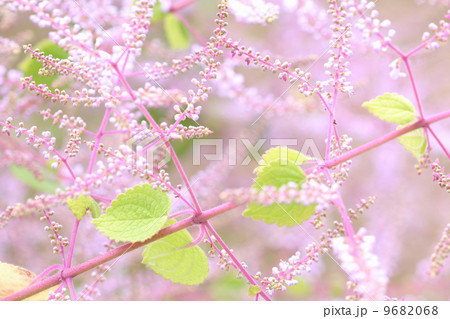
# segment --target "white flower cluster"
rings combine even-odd
[[[450,5],[450,1],[448,0],[417,0],[418,5],[419,4],[423,4],[427,2],[432,5],[440,4],[443,5]]]
[[[148,29],[150,25],[150,20],[153,15],[153,8],[156,3],[156,0],[142,0],[136,1],[132,8],[131,18],[131,22],[123,24],[124,31],[122,34],[123,39],[127,47],[129,47],[132,52],[136,53],[136,55],[140,55],[141,51]]]
[[[278,17],[279,11],[279,6],[269,2],[265,2],[264,0],[229,0],[229,6],[230,10],[235,16],[238,21],[247,23],[256,24],[260,24],[264,25],[272,22]]]
[[[430,23],[428,26],[429,31],[424,32],[422,37],[422,41],[426,44],[425,48],[435,50],[439,48],[441,43],[446,42],[450,36],[450,23],[444,20],[440,20],[438,25],[434,23]],[[450,19],[450,8],[445,17],[447,20]]]
[[[390,28],[391,24],[390,20],[385,19],[383,20],[378,19],[379,11],[375,10],[375,2],[364,0],[359,1],[351,0],[343,0],[341,5],[350,16],[358,16],[358,21],[354,24],[354,28],[360,31],[364,40],[369,41],[373,38],[371,43],[374,50],[377,51],[386,51],[388,47],[396,33],[394,29]],[[387,35],[381,33],[387,29]]]
[[[375,241],[375,236],[366,236],[366,228],[361,228],[355,236],[357,247],[350,245],[346,237],[339,237],[332,239],[332,245],[334,253],[338,256],[341,262],[340,266],[348,275],[351,281],[358,283],[354,289],[356,293],[366,300],[384,300],[388,278],[385,272],[381,267],[377,256],[371,252]]]
[[[329,33],[327,9],[319,4],[315,1],[311,0],[301,0],[298,7],[297,12],[297,22],[303,31],[310,33],[317,39],[326,34]]]
[[[298,284],[297,280],[293,279],[294,276],[299,276],[303,274],[311,271],[310,263],[311,264],[313,259],[306,258],[303,262],[299,251],[297,251],[294,255],[289,258],[288,261],[280,260],[279,267],[272,267],[272,276],[262,278],[261,282],[266,288],[268,293],[272,296],[275,291],[285,291],[288,286],[293,286]]]
[[[316,179],[312,178],[303,183],[300,189],[297,183],[293,182],[290,182],[277,189],[275,186],[265,186],[259,191],[252,188],[250,198],[266,205],[271,205],[275,203],[281,204],[300,203],[306,206],[315,203],[319,204],[316,210],[322,211],[327,209],[330,202],[336,199],[337,184],[335,184],[331,187],[325,184],[320,183]]]
[[[400,64],[401,60],[398,58],[397,58],[389,64],[390,72],[390,76],[393,80],[397,80],[397,79],[402,77],[406,77],[406,75],[405,73],[400,71]]]

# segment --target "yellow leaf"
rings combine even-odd
[[[4,298],[25,288],[29,286],[32,282],[36,276],[34,273],[24,268],[14,265],[6,263],[0,262],[0,299]],[[56,286],[41,292],[25,299],[24,300],[36,301],[49,299],[48,292],[51,290],[55,291]]]

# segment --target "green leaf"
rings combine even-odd
[[[32,76],[34,81],[38,84],[46,84],[50,88],[52,88],[52,84],[58,77],[58,75],[50,76],[45,76],[39,75],[39,71],[43,66],[43,64],[38,62],[34,59],[28,56],[19,64],[19,69],[23,72],[25,76]],[[51,54],[54,58],[65,59],[69,57],[68,53],[52,41],[48,39],[40,42],[36,45],[36,48],[39,48],[40,52],[44,52],[47,56]]]
[[[267,224],[276,224],[281,227],[282,226],[293,227],[291,226],[300,225],[311,217],[315,212],[315,204],[305,206],[299,203],[281,204],[276,203],[266,206],[257,202],[251,202],[243,213],[243,216],[250,217],[256,220],[263,220]]]
[[[207,278],[209,270],[209,264],[205,253],[197,246],[187,247],[193,240],[188,231],[184,229],[147,245],[143,253],[143,259],[142,263],[152,270],[156,273],[161,275],[166,279],[175,283],[179,283],[185,285],[197,285],[201,283]],[[165,226],[173,225],[175,220],[169,220]]]
[[[305,174],[302,169],[293,162],[288,160],[285,165],[280,164],[280,161],[274,159],[269,165],[257,170],[257,177],[254,181],[253,187],[259,191],[264,186],[272,185],[278,188],[283,185],[287,184],[290,182],[295,182],[297,183],[305,179]]]
[[[249,290],[248,288],[248,293],[250,297],[255,297],[259,292],[260,294],[261,290],[259,286],[254,285],[250,285]]]
[[[159,21],[163,20],[164,17],[166,13],[162,10],[162,7],[160,1],[157,1],[153,9],[153,15],[150,21],[153,23],[159,22]]]
[[[240,279],[236,278],[236,275],[231,272],[224,272],[220,277],[214,278],[214,282],[209,284],[205,283],[205,285],[208,285],[207,289],[211,295],[213,300],[229,301],[232,300],[239,300],[239,296],[235,291],[242,291],[246,289],[248,285],[245,281]]]
[[[313,290],[313,285],[306,279],[302,277],[295,277],[298,282],[297,284],[289,287],[286,292],[290,297],[293,297],[298,299],[301,296],[302,300],[307,299],[307,298],[312,296]]]
[[[190,44],[190,39],[189,32],[182,22],[172,13],[168,13],[164,18],[164,26],[165,34],[171,48],[177,50],[183,50],[188,48]]]
[[[128,190],[125,193],[118,195],[117,199],[112,202],[110,207],[107,209],[105,214],[93,220],[92,223],[109,238],[118,241],[140,242],[150,238],[162,228],[167,219],[168,212],[170,211],[171,204],[170,199],[167,193],[161,191],[160,189],[154,190],[150,184],[142,184]]]
[[[93,218],[96,218],[100,216],[101,212],[101,210],[98,204],[92,197],[88,196],[81,195],[76,198],[77,199],[68,198],[67,200],[68,206],[69,208],[78,220],[81,220],[84,216],[85,215],[87,210],[90,210]]]
[[[283,147],[278,147],[272,148],[266,151],[264,155],[262,156],[262,160],[258,163],[259,165],[254,172],[257,173],[262,170],[265,166],[269,165],[273,161],[278,161],[282,165],[286,165],[288,160],[292,161],[295,165],[301,165],[305,162],[309,161],[310,159],[309,157],[295,150],[289,148],[285,146],[281,146]]]
[[[425,152],[427,145],[427,141],[423,129],[417,129],[398,137],[398,141],[419,160],[420,160]],[[397,129],[403,128],[400,125]]]
[[[308,157],[294,150],[288,149],[287,152],[281,148],[277,147],[269,150],[263,155],[263,159],[260,164],[269,162],[268,165],[256,167],[257,177],[254,182],[253,188],[259,191],[265,186],[271,185],[278,188],[291,182],[295,183],[300,187],[305,181],[305,173],[298,165],[309,159]],[[299,225],[310,218],[315,212],[315,204],[305,206],[300,203],[280,204],[276,203],[267,206],[253,200],[247,207],[242,216],[250,217],[256,220],[262,220],[268,224],[276,223],[279,226],[290,226]]]
[[[387,122],[398,124],[407,124],[416,121],[414,105],[405,97],[401,95],[394,93],[384,93],[386,94],[376,97],[376,98],[362,104],[362,106],[368,109],[372,113],[379,118]]]
[[[55,181],[45,177],[51,174],[49,171],[44,170],[43,175],[45,179],[42,181],[38,180],[32,172],[25,167],[15,165],[11,165],[10,169],[12,174],[18,179],[31,188],[38,191],[45,193],[55,193],[56,189],[61,186]]]

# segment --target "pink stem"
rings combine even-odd
[[[348,214],[342,199],[340,193],[338,193],[338,198],[333,202],[338,208],[340,212],[344,227],[345,233],[349,239],[350,243],[350,245],[356,248],[356,245],[354,237],[354,231]],[[333,182],[333,179],[330,173],[329,168],[325,168],[325,172],[330,182]]]
[[[341,217],[343,222],[345,233],[349,239],[350,243],[351,246],[355,249],[357,248],[357,244],[356,246],[354,231],[349,217],[341,196],[339,195],[337,199],[333,202],[338,208],[341,214]]]
[[[184,110],[179,117],[175,122],[175,123],[171,125],[169,131],[165,134],[164,135],[168,137],[169,140],[171,134],[182,120],[184,120],[186,117],[187,110]],[[145,151],[158,143],[162,140],[163,140],[163,136],[162,136],[151,143],[145,146],[142,150],[142,152],[146,152]]]
[[[121,53],[120,55],[115,62],[113,62],[111,63],[118,64],[124,55],[124,54],[128,54],[127,55],[128,58],[129,51],[129,47],[127,46]],[[125,61],[124,66],[126,63]]]
[[[336,84],[339,78],[341,62],[339,63],[335,70],[334,81],[334,87],[332,104],[331,109],[329,113],[329,124],[327,138],[326,150],[325,159],[328,160],[329,158],[331,146],[331,140],[333,132],[334,132],[335,137],[339,147],[340,147],[339,135],[336,128],[335,123],[335,119],[336,107],[338,92],[338,88]],[[335,1],[334,5],[335,11],[338,16],[341,16],[341,12],[336,1]],[[341,35],[336,42],[341,42],[344,34],[348,30],[346,29]],[[338,53],[337,55],[340,57],[342,54],[342,46],[339,46]],[[341,61],[338,57],[337,61]]]
[[[70,291],[72,301],[76,301],[77,300],[75,288],[74,287],[72,278],[68,278],[64,280],[69,288],[69,293]]]
[[[195,240],[194,240],[189,244],[184,247],[185,248],[193,247],[198,245],[201,242],[205,235],[206,231],[204,227],[200,227],[200,231],[198,235]]]
[[[187,210],[180,211],[175,213],[170,214],[168,217],[170,219],[172,219],[178,217],[182,215],[188,215],[186,214],[193,215],[194,213],[195,212],[191,209],[187,209]]]
[[[414,130],[422,127],[426,127],[431,124],[446,118],[450,117],[450,110],[449,110],[416,122],[406,126],[398,130],[392,132],[363,145],[348,152],[338,157],[332,159],[325,162],[323,166],[330,168],[346,161],[385,143],[398,137]]]
[[[80,222],[76,217],[73,229],[67,257],[66,260],[63,271],[71,267],[71,264],[74,250],[75,244],[78,228]],[[66,282],[70,292],[72,300],[75,301],[77,300],[76,293],[74,287],[72,277],[71,279],[70,277],[65,279],[65,283]]]
[[[42,272],[36,277],[35,278],[32,283],[33,284],[40,281],[44,278],[49,274],[57,270],[61,270],[65,267],[64,266],[60,264],[56,264],[49,267]]]
[[[111,111],[110,107],[105,110],[104,116],[99,129],[97,133],[95,142],[93,150],[91,156],[88,169],[88,173],[91,174],[95,163],[95,161],[101,138],[103,136],[103,132],[106,126]]]
[[[204,228],[206,236],[208,239],[211,246],[218,254],[218,255],[222,257],[223,255],[221,251],[215,243],[213,239],[210,235],[206,230],[206,227],[203,223],[202,227]],[[232,266],[236,269],[238,268],[233,264]]]
[[[69,268],[71,265],[74,249],[76,239],[78,228],[80,221],[76,218],[75,217],[75,222],[73,227],[71,239],[68,252],[67,258],[64,266],[66,266],[63,268]]]
[[[432,127],[427,127],[427,129],[431,134],[437,142],[446,155],[449,160],[450,158],[450,154],[446,147],[445,146],[435,133],[431,128]]]
[[[69,173],[74,180],[76,177],[69,164],[68,163],[67,158],[62,157],[62,156],[58,151],[54,150],[53,149],[54,154],[58,156],[61,160],[69,172]]]
[[[406,58],[409,57],[422,49],[431,42],[435,41],[437,39],[437,35],[434,35],[433,37],[429,39],[425,42],[420,45],[406,54],[405,55]]]
[[[177,2],[173,4],[172,4],[169,10],[169,12],[174,12],[179,10],[193,3],[198,0],[181,0]]]
[[[149,122],[155,130],[159,132],[165,143],[170,152],[173,161],[183,181],[184,182],[193,202],[196,209],[195,215],[201,215],[202,213],[199,203],[193,191],[189,181],[179,160],[169,141],[166,138],[164,133],[148,111],[144,106],[139,103],[138,107]],[[122,83],[130,95],[130,96],[135,102],[136,98],[128,82],[121,72],[116,64],[112,64],[112,66],[116,71]]]
[[[238,260],[232,252],[214,229],[209,222],[205,222],[205,227],[213,234],[215,238],[221,246],[227,253],[229,256],[233,261],[236,267],[238,268],[251,284],[257,286],[261,288],[261,292],[258,293],[266,300],[269,301],[271,300],[260,286],[255,280],[247,271]]]
[[[91,194],[90,196],[97,199],[107,202],[111,202],[112,200],[111,198],[107,198],[99,195]]]
[[[423,107],[422,107],[418,92],[413,75],[409,63],[407,56],[403,60],[405,64],[411,83],[413,90],[413,91],[417,105],[419,111],[420,117],[420,119],[423,119],[424,117],[423,111]]]
[[[201,223],[205,222],[211,218],[224,213],[240,205],[234,203],[226,203],[208,210],[204,211],[202,215],[198,217],[192,216],[160,230],[160,231],[151,238],[143,242],[125,244],[113,250],[109,251],[102,255],[96,257],[76,266],[68,268],[59,273],[46,278],[41,281],[31,285],[22,290],[4,298],[3,301],[21,300],[45,290],[59,283],[62,279],[75,277],[87,271],[116,258],[120,257],[124,254],[144,246],[150,243],[186,228]]]
[[[117,130],[113,131],[107,131],[103,132],[103,135],[113,134],[117,134],[130,133],[130,130]]]

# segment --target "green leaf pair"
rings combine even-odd
[[[135,186],[119,196],[111,204],[104,215],[94,219],[92,223],[109,238],[117,241],[142,242],[152,237],[163,228],[172,225],[176,221],[167,219],[171,206],[169,195],[159,189],[155,189],[149,184]],[[198,246],[187,247],[193,241],[187,230],[182,230],[147,245],[143,253],[143,263],[148,267],[172,282],[187,285],[196,285],[204,281],[208,274],[209,268],[207,257]]]
[[[298,166],[310,159],[307,156],[286,147],[277,147],[269,150],[263,155],[258,167],[254,170],[257,174],[253,187],[256,191],[261,191],[262,187],[271,185],[278,188],[291,182],[293,182],[300,186],[304,183],[305,175],[304,171]],[[315,204],[306,206],[299,203],[281,204],[275,203],[268,206],[254,201],[251,202],[243,213],[243,216],[250,217],[256,220],[262,220],[268,224],[276,223],[279,226],[290,226],[299,225],[310,218],[315,211]]]
[[[362,104],[366,108],[372,113],[379,118],[390,123],[399,124],[401,125],[396,128],[399,129],[415,122],[417,114],[413,104],[404,96],[394,93],[386,93]],[[419,160],[423,155],[427,146],[427,141],[423,129],[417,129],[399,137],[398,141]]]

